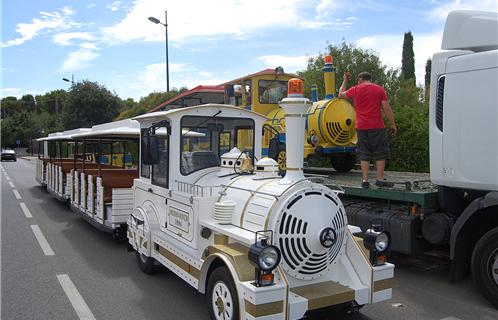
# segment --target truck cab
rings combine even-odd
[[[443,51],[434,54],[432,61],[430,103],[430,162],[431,180],[438,186],[441,211],[438,215],[451,222],[450,254],[453,281],[461,278],[471,269],[475,282],[491,303],[498,308],[498,109],[498,96],[496,92],[498,85],[498,14],[494,12],[464,11],[452,11],[448,16],[444,30],[441,48]]]

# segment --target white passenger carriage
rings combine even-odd
[[[43,150],[43,153],[39,153],[36,162],[36,174],[35,178],[38,183],[43,186],[47,186],[47,165],[51,160],[52,155],[49,154],[48,145],[48,140],[54,136],[58,135],[62,135],[62,132],[58,132],[56,133],[51,133],[46,137],[41,138],[37,139],[38,144],[39,142],[39,150]],[[44,147],[40,147],[41,145]]]
[[[133,180],[138,177],[138,170],[132,160],[138,153],[138,142],[140,131],[138,122],[130,119],[118,121],[93,126],[89,131],[73,136],[75,142],[81,141],[81,148],[83,157],[81,162],[72,167],[68,176],[72,187],[68,190],[71,210],[79,214],[96,227],[104,231],[112,232],[115,239],[125,240],[126,234],[126,226],[127,220],[133,208]],[[88,154],[96,161],[85,161]],[[75,160],[79,156],[78,150],[75,155]]]
[[[217,319],[301,319],[308,311],[341,304],[356,306],[390,299],[394,266],[385,262],[383,255],[389,246],[389,235],[373,230],[368,231],[365,242],[352,234],[353,227],[348,227],[345,210],[335,191],[314,182],[303,175],[304,122],[309,101],[302,97],[302,91],[292,92],[292,88],[301,86],[299,80],[289,81],[291,95],[281,102],[286,118],[287,154],[287,174],[283,179],[279,176],[276,161],[266,158],[260,160],[262,127],[266,118],[250,111],[226,105],[206,105],[148,114],[137,117],[141,128],[141,147],[140,176],[134,183],[134,210],[128,222],[128,237],[130,245],[136,250],[138,265],[148,274],[157,260],[202,293],[206,293],[211,317]],[[251,161],[256,161],[255,168],[251,168]]]
[[[55,196],[59,200],[64,201],[68,200],[71,180],[68,179],[69,172],[68,167],[78,164],[79,160],[74,158],[74,143],[73,136],[79,134],[90,131],[90,128],[81,128],[48,134],[48,137],[38,139],[38,141],[44,143],[44,153],[43,157],[39,155],[36,166],[37,168],[36,175],[36,179],[41,185],[46,186],[48,192]]]

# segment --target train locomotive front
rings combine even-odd
[[[304,131],[306,112],[310,104],[302,97],[290,97],[281,102],[286,118],[286,135],[296,143],[287,146],[287,172],[284,178],[279,177],[278,163],[269,157],[256,162],[254,174],[234,177],[224,184],[213,210],[213,219],[220,224],[235,226],[256,235],[248,254],[255,271],[254,281],[235,281],[238,285],[239,305],[244,304],[247,319],[261,315],[272,315],[271,319],[301,319],[308,311],[343,304],[353,307],[388,299],[391,295],[391,283],[394,266],[388,263],[375,264],[360,238],[355,237],[353,233],[357,228],[348,226],[346,212],[337,192],[304,176],[302,169],[304,136],[298,133]],[[222,174],[202,177],[197,183],[201,185],[214,185]],[[229,154],[225,154],[226,159],[222,157],[222,171],[224,163],[231,163],[240,157],[240,151],[234,149],[231,162]],[[236,250],[237,246],[227,240],[223,246]],[[237,274],[238,280],[244,280],[242,275]],[[262,298],[261,290],[265,291],[266,298]],[[221,304],[225,305],[230,304],[222,299]],[[219,251],[221,246],[208,252]]]

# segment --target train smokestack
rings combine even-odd
[[[333,59],[331,55],[325,55],[324,60],[324,66],[322,69],[324,75],[325,93],[325,98],[326,100],[331,99],[335,97],[335,81],[336,69],[334,65],[333,64]]]
[[[316,85],[312,85],[311,88],[311,101],[313,102],[317,102],[318,100],[318,86]]]
[[[286,140],[287,170],[284,179],[282,179],[281,183],[286,184],[291,184],[297,181],[304,179],[303,169],[304,147],[304,136],[306,117],[308,108],[311,106],[311,102],[303,96],[303,80],[296,78],[288,80],[288,97],[283,99],[279,104],[282,108],[285,114],[286,132]]]

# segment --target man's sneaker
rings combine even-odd
[[[365,188],[365,189],[370,187],[370,183],[368,181],[364,181],[361,183],[361,187],[364,188]]]

